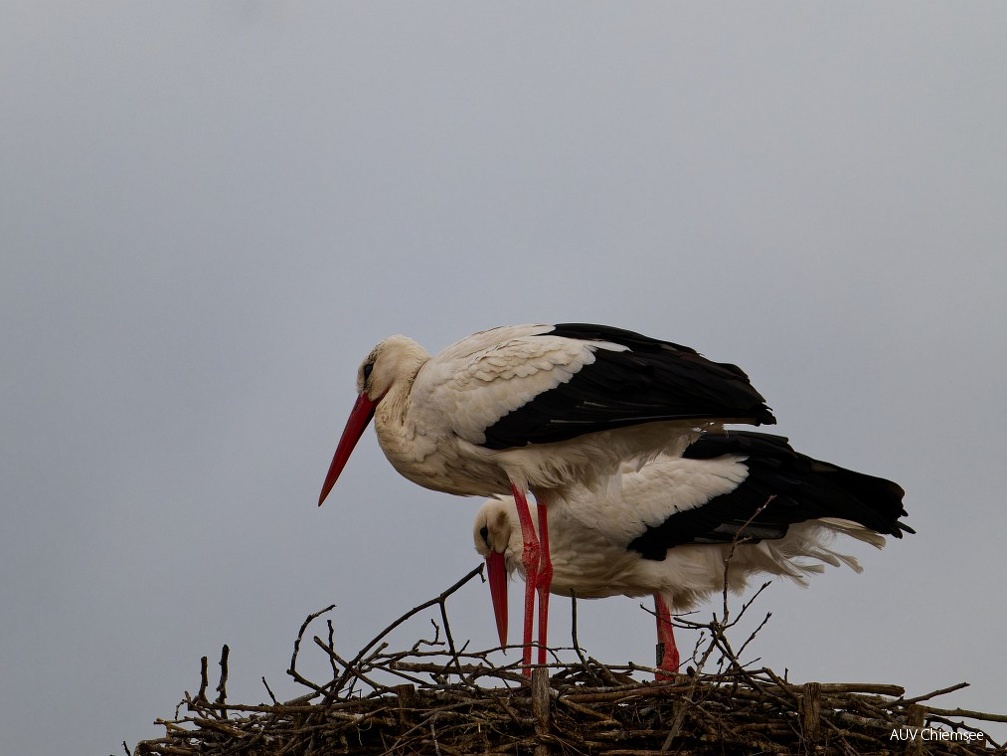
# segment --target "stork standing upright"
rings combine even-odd
[[[523,537],[522,562],[526,575],[524,658],[526,673],[530,664],[535,594],[539,595],[539,663],[544,663],[551,564],[546,510],[553,495],[572,485],[599,487],[627,461],[640,464],[660,453],[679,454],[699,431],[730,423],[771,424],[776,420],[741,368],[708,360],[691,348],[605,325],[575,324],[504,326],[476,333],[431,356],[413,340],[395,335],[379,343],[362,362],[357,375],[358,396],[338,444],[318,502],[324,501],[373,416],[380,446],[395,469],[420,486],[460,495],[514,495]],[[537,534],[525,494],[530,490],[539,502]]]
[[[657,620],[660,680],[674,673],[681,664],[670,620],[671,610],[687,610],[714,591],[744,589],[747,577],[758,572],[785,576],[804,586],[806,575],[824,570],[822,563],[862,570],[854,557],[835,552],[828,544],[838,532],[882,548],[887,534],[898,538],[913,530],[898,520],[905,515],[902,487],[888,480],[855,472],[796,453],[783,437],[750,432],[732,431],[704,434],[679,457],[660,456],[640,469],[623,473],[620,487],[597,489],[570,487],[550,501],[549,522],[553,568],[552,593],[583,598],[654,595]],[[487,559],[489,582],[501,645],[507,645],[507,574],[525,571],[519,556],[523,546],[517,506],[512,496],[489,499],[476,514],[473,536],[477,551]]]

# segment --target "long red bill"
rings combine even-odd
[[[486,557],[487,569],[487,575],[496,622],[499,637],[502,649],[507,647],[508,609],[507,574],[504,554],[493,551]]]
[[[368,398],[365,393],[360,393],[352,409],[339,442],[322,488],[318,504],[321,505],[331,490],[340,474],[353,450],[373,416],[376,403]]]

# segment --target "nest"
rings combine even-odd
[[[653,682],[653,669],[634,665],[608,666],[584,655],[573,636],[577,661],[536,667],[529,681],[516,664],[500,666],[490,662],[491,652],[472,652],[456,646],[448,623],[447,599],[463,585],[481,573],[480,567],[432,600],[410,610],[384,630],[351,659],[343,659],[333,646],[333,625],[329,619],[327,639],[312,637],[329,661],[333,678],[322,685],[307,679],[296,668],[306,629],[334,606],[309,615],[297,635],[288,673],[307,693],[280,703],[264,681],[272,702],[248,706],[226,702],[228,648],[223,648],[215,700],[208,699],[207,658],[202,659],[201,685],[196,695],[186,694],[172,719],[157,719],[165,736],[138,743],[133,756],[272,756],[320,754],[593,754],[606,755],[763,753],[768,754],[974,754],[1007,753],[977,725],[984,721],[1007,722],[1007,715],[934,707],[929,700],[967,686],[963,683],[909,698],[898,685],[854,683],[793,683],[767,669],[742,665],[737,658],[765,622],[735,651],[726,635],[750,606],[748,602],[732,620],[725,597],[722,615],[707,624],[681,623],[703,631],[688,672],[669,681]],[[420,640],[406,650],[392,651],[386,638],[408,619],[429,611],[439,614],[430,638]]]

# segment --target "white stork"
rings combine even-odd
[[[675,673],[680,663],[669,612],[689,610],[705,597],[726,587],[736,592],[744,588],[748,576],[759,572],[785,576],[804,586],[807,574],[824,571],[821,563],[845,564],[861,572],[857,559],[834,551],[828,544],[836,533],[843,533],[881,548],[887,534],[900,538],[912,529],[898,520],[905,515],[902,488],[891,481],[847,470],[794,452],[784,437],[734,431],[704,434],[679,457],[661,456],[639,470],[625,471],[619,485],[596,490],[574,486],[550,500],[549,521],[553,570],[552,593],[583,598],[654,595],[658,630],[659,680]],[[489,581],[501,644],[506,645],[507,606],[506,579],[512,571],[525,572],[520,557],[523,544],[515,501],[510,496],[487,500],[476,516],[473,537],[477,551],[487,559]]]
[[[659,453],[679,454],[699,431],[729,423],[772,424],[776,420],[741,368],[706,359],[690,348],[610,326],[583,324],[503,326],[476,333],[431,356],[413,340],[395,335],[379,343],[362,362],[357,375],[358,397],[345,426],[319,498],[320,505],[336,481],[367,424],[374,417],[379,444],[396,470],[420,486],[460,495],[514,494],[523,534],[522,562],[528,579],[525,601],[525,668],[528,672],[535,593],[539,593],[539,663],[544,663],[549,582],[551,578],[546,511],[551,495],[571,485],[596,486],[616,473],[627,460],[641,464]],[[530,490],[539,502],[537,535],[525,494]]]

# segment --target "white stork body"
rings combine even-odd
[[[598,488],[627,462],[637,466],[662,453],[679,454],[699,431],[728,422],[774,423],[772,414],[739,367],[707,360],[690,348],[607,326],[583,324],[505,326],[476,333],[431,356],[412,340],[397,335],[378,343],[358,369],[358,398],[339,443],[319,499],[320,504],[331,489],[372,415],[380,444],[391,464],[404,476],[423,487],[460,495],[514,494],[522,517],[523,561],[531,577],[526,602],[526,658],[529,654],[534,590],[540,595],[540,661],[544,661],[546,610],[550,572],[545,508],[553,493],[561,493],[570,485]],[[525,492],[533,491],[540,504],[541,550],[525,502]]]
[[[904,515],[901,487],[889,481],[850,471],[795,453],[784,438],[755,433],[706,433],[680,457],[660,456],[641,469],[624,472],[620,486],[602,489],[572,488],[550,502],[549,521],[553,574],[551,592],[581,598],[654,595],[657,607],[659,647],[663,646],[661,670],[672,674],[680,664],[670,625],[669,608],[684,612],[724,586],[733,591],[742,591],[749,576],[758,573],[785,576],[804,586],[809,574],[823,571],[822,563],[845,564],[860,572],[856,559],[833,550],[828,543],[840,532],[881,548],[887,535],[900,536],[910,529],[897,520]],[[501,643],[506,643],[506,592],[501,573],[524,572],[519,558],[522,542],[515,503],[509,496],[487,500],[475,518],[474,539],[477,550],[487,557]]]

